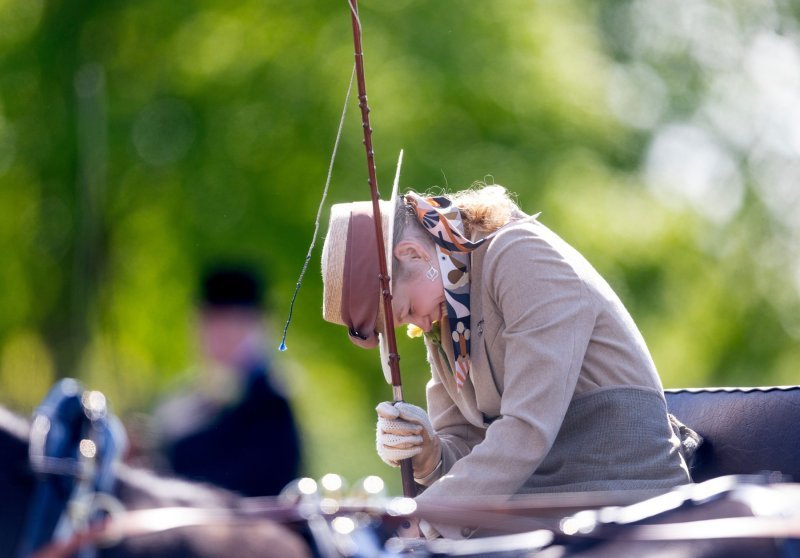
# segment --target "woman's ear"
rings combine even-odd
[[[416,260],[421,261],[428,261],[430,257],[424,245],[416,240],[407,239],[399,242],[395,245],[393,252],[394,257],[404,263],[410,263]]]

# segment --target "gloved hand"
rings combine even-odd
[[[441,444],[431,424],[426,411],[414,405],[403,402],[382,402],[376,408],[378,415],[376,438],[378,454],[384,462],[397,468],[401,459],[411,458],[415,477],[422,478],[433,472],[441,459]]]

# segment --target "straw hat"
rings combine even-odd
[[[351,341],[361,347],[370,349],[380,345],[382,366],[386,380],[391,383],[388,357],[389,353],[385,334],[385,318],[379,274],[379,264],[372,201],[335,204],[331,208],[329,225],[322,252],[323,302],[323,318],[327,321],[346,326]],[[403,154],[401,150],[390,198],[386,201],[379,201],[380,214],[387,272],[392,275],[392,256],[394,217],[400,199],[398,195],[399,177]]]

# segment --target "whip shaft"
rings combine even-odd
[[[373,148],[372,141],[372,131],[369,118],[369,109],[367,99],[361,35],[361,26],[358,14],[357,0],[348,0],[351,10],[358,95],[363,127],[368,169],[368,180],[370,188],[377,245],[382,298],[385,319],[384,330],[389,350],[389,362],[394,402],[403,400],[399,363],[394,325],[394,320],[391,302],[390,277],[387,267],[387,261],[383,234]],[[417,494],[410,458],[400,461],[404,497],[413,497]]]

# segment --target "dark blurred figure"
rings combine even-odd
[[[155,411],[154,424],[163,461],[177,475],[214,484],[250,496],[277,495],[283,487],[298,476],[301,452],[297,427],[288,401],[271,375],[271,367],[266,355],[264,288],[259,276],[244,267],[216,267],[203,277],[197,326],[203,362],[191,392],[169,399]]]

